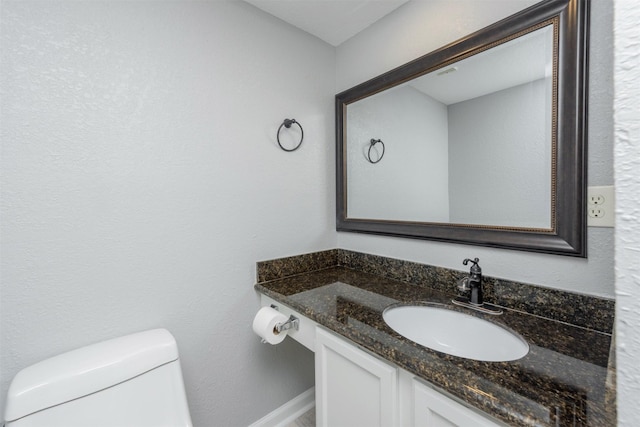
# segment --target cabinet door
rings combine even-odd
[[[502,425],[495,422],[449,398],[437,391],[414,379],[413,382],[414,410],[413,425],[423,427],[498,427]]]
[[[316,335],[315,369],[316,381],[316,408],[317,426],[322,427],[359,427],[392,426],[397,425],[397,369],[360,349],[354,345],[318,327]]]

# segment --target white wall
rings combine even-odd
[[[520,10],[536,1],[465,0],[444,1],[408,2],[380,22],[339,46],[336,53],[337,87],[340,91],[392,69]],[[588,259],[584,259],[453,244],[340,232],[337,237],[339,247],[463,270],[462,259],[479,256],[485,275],[584,293],[610,297],[614,296],[613,251],[613,229],[588,228]],[[612,3],[608,1],[592,1],[591,8],[589,131],[589,185],[611,185],[613,181],[612,144]]]
[[[409,86],[401,86],[347,106],[347,121],[349,125],[347,134],[347,189],[348,199],[347,214],[349,218],[401,219],[409,221],[449,221],[448,181],[447,108],[440,102]],[[383,140],[385,148],[384,155],[378,163],[372,165],[367,158],[371,138]],[[382,153],[382,148],[377,143],[371,151],[373,161],[378,159],[377,155]],[[434,181],[442,183],[441,187],[425,186],[424,182]],[[395,107],[402,104],[401,110]]]
[[[615,66],[614,70],[615,86],[615,175],[617,208],[615,241],[616,245],[616,322],[618,409],[618,425],[622,427],[634,427],[640,425],[640,411],[638,407],[638,397],[640,393],[640,329],[640,200],[638,196],[640,192],[640,108],[638,104],[640,97],[640,60],[638,56],[638,45],[640,45],[640,9],[634,0],[615,0]]]
[[[335,66],[334,48],[242,2],[5,2],[2,8],[2,162],[1,369],[0,412],[4,404],[8,383],[19,369],[58,353],[101,340],[150,328],[165,327],[177,336],[191,410],[195,425],[246,426],[314,384],[312,354],[291,341],[277,347],[262,345],[249,327],[259,303],[253,289],[256,261],[335,247],[333,102]],[[275,141],[276,129],[285,117],[294,117],[304,125],[305,141],[294,153],[281,152]]]

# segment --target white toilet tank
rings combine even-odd
[[[38,363],[24,369],[17,374],[9,388],[4,417],[6,427],[119,427],[123,426],[152,427],[166,426],[177,427],[191,427],[191,423],[175,339],[169,332],[163,329],[156,329],[106,341],[65,353]]]

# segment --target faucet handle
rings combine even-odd
[[[463,265],[467,266],[466,265],[470,262],[473,263],[473,264],[470,269],[471,274],[472,273],[476,273],[480,274],[481,273],[481,269],[479,265],[479,258],[475,257],[477,258],[471,259],[467,258],[463,260]]]
[[[473,259],[467,258],[463,260],[463,265],[465,265],[465,266],[470,262],[471,262],[475,265],[478,265],[479,261],[479,258],[476,257],[476,258],[472,260]]]

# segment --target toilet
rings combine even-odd
[[[148,427],[192,427],[184,386],[176,342],[174,338],[166,329],[155,329],[102,342],[65,353],[38,363],[24,369],[15,376],[8,391],[4,419],[5,427],[116,427],[125,426]]]

